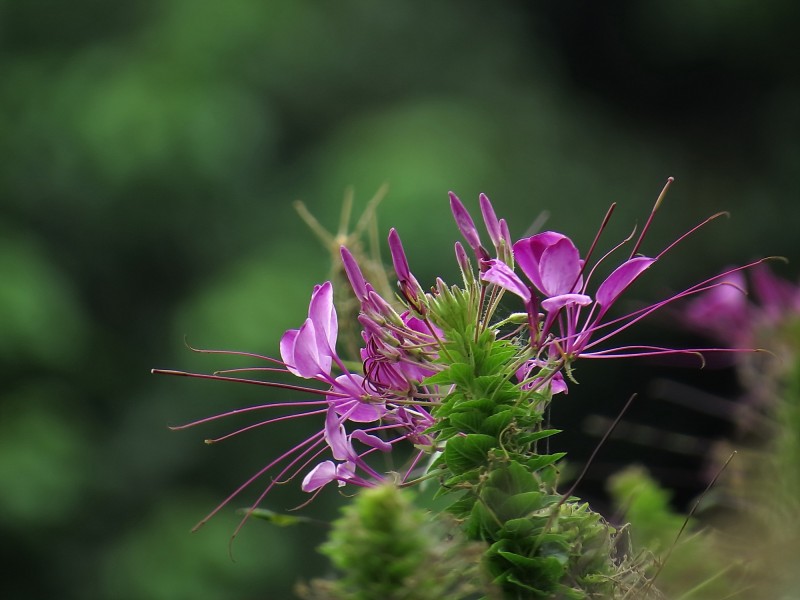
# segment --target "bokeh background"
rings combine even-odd
[[[329,274],[329,257],[290,207],[300,198],[329,229],[335,229],[345,189],[354,186],[357,213],[384,182],[390,190],[378,213],[381,230],[398,227],[420,282],[456,275],[451,248],[457,233],[449,215],[446,192],[452,189],[472,208],[485,191],[519,237],[543,211],[550,211],[547,227],[566,232],[585,250],[610,202],[620,203],[606,240],[618,240],[644,219],[668,175],[677,179],[643,251],[655,253],[690,226],[720,209],[732,213],[680,247],[635,289],[635,296],[654,299],[732,264],[764,255],[785,255],[794,260],[780,272],[797,275],[797,229],[800,224],[800,82],[796,37],[800,8],[796,2],[625,1],[611,5],[576,2],[398,2],[275,0],[142,0],[129,2],[0,0],[0,397],[0,594],[5,598],[155,599],[288,598],[296,581],[325,573],[326,565],[313,551],[326,532],[321,524],[284,529],[253,521],[235,541],[230,559],[227,539],[258,486],[193,535],[190,528],[251,473],[320,423],[263,429],[210,448],[202,440],[230,430],[226,422],[174,433],[166,426],[283,396],[254,387],[151,376],[152,366],[210,371],[233,362],[189,352],[183,344],[276,354],[279,336],[303,320],[311,287]],[[645,436],[614,442],[585,482],[585,494],[601,502],[602,478],[627,460],[645,461],[684,501],[702,485],[702,440],[725,433],[726,423],[666,400],[684,385],[717,393],[732,389],[731,372],[603,362],[585,367],[556,416],[576,465],[598,440],[585,415],[616,413],[633,390],[644,395],[627,418],[695,436],[682,449]],[[696,344],[668,315],[637,331],[634,339]],[[340,497],[332,489],[302,513],[325,521],[335,515]],[[270,496],[266,506],[281,511],[305,500],[292,483]],[[667,377],[671,383],[660,397],[652,382]]]

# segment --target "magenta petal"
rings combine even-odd
[[[308,316],[311,318],[315,325],[315,329],[318,337],[318,347],[321,352],[325,354],[331,354],[335,348],[338,332],[338,321],[336,312],[333,301],[333,290],[331,282],[326,282],[320,286],[316,286],[310,303]]]
[[[356,465],[352,462],[348,461],[336,466],[336,477],[339,487],[345,486],[346,482],[355,478]]]
[[[389,247],[395,271],[399,281],[413,281],[414,278],[410,271],[406,256],[399,235],[395,229],[391,228],[388,238]]]
[[[493,259],[486,262],[490,267],[481,276],[482,280],[492,283],[509,291],[517,295],[523,299],[527,305],[531,299],[530,291],[518,276],[513,271],[510,267],[501,261]]]
[[[338,460],[348,460],[355,457],[355,452],[347,437],[345,429],[341,422],[340,418],[334,410],[328,410],[326,417],[324,432],[325,439],[332,451],[334,458]]]
[[[301,489],[306,492],[312,492],[324,486],[337,478],[337,466],[331,461],[324,461],[313,468],[304,478],[301,485]]]
[[[568,394],[568,387],[564,379],[563,375],[559,372],[554,375],[550,382],[550,390],[553,395],[561,393]]]
[[[599,287],[595,295],[595,299],[601,308],[600,315],[604,314],[613,303],[619,296],[637,277],[654,263],[655,259],[647,257],[637,257],[627,261],[614,270],[604,282]]]
[[[357,262],[347,248],[342,246],[340,250],[344,269],[356,296],[359,300],[363,300],[366,296],[367,292],[367,284],[359,267]]]
[[[544,291],[544,287],[540,273],[540,262],[543,252],[549,247],[566,238],[563,234],[549,231],[540,233],[528,238],[524,238],[513,244],[513,251],[515,260],[523,272],[531,281],[535,287],[547,295]]]
[[[470,247],[475,250],[481,246],[478,232],[470,215],[457,196],[453,192],[449,192],[451,209],[458,227]]]
[[[502,238],[506,243],[508,247],[512,247],[511,237],[509,228],[505,219],[501,218],[499,222]]]
[[[351,438],[358,440],[366,445],[384,452],[388,452],[392,450],[392,445],[373,435],[371,435],[362,430],[358,429],[351,434]]]
[[[320,352],[316,328],[313,321],[309,317],[298,331],[294,343],[293,351],[294,367],[302,378],[313,378],[317,376],[330,374],[332,361],[330,353],[325,349],[324,353]]]
[[[565,306],[574,305],[585,306],[591,304],[592,300],[589,296],[582,294],[564,294],[545,299],[541,303],[541,307],[548,312],[553,312],[558,310]]]
[[[354,422],[365,423],[377,421],[385,415],[387,409],[383,403],[373,403],[365,402],[361,399],[366,393],[364,387],[364,378],[356,374],[345,374],[339,376],[335,379],[333,390],[336,394],[329,394],[327,398],[336,413],[340,415],[346,415],[346,419]]]
[[[485,194],[481,193],[479,196],[479,201],[480,207],[485,224],[490,237],[495,247],[499,247],[502,237],[502,231],[498,220],[492,206],[491,202]]]
[[[553,296],[575,292],[581,288],[581,268],[579,252],[572,241],[565,237],[546,248],[541,255],[539,263],[539,272],[543,287],[539,290],[547,296]]]
[[[287,366],[288,370],[293,374],[299,377],[302,377],[298,371],[294,368],[294,347],[296,338],[298,333],[298,329],[292,329],[285,332],[280,341],[280,352],[282,360]]]

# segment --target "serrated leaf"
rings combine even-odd
[[[539,490],[539,484],[527,468],[515,460],[511,460],[504,468],[495,469],[490,476],[490,482],[491,486],[503,490],[507,495],[511,495],[526,492]]]
[[[517,438],[519,444],[529,444],[554,435],[559,433],[563,430],[555,429],[547,429],[543,430],[522,434]]]
[[[471,539],[481,539],[486,540],[491,539],[498,526],[497,522],[494,516],[486,507],[482,502],[475,502],[470,512],[469,517],[464,525],[466,535]]]
[[[484,419],[481,428],[482,432],[497,437],[512,421],[514,417],[512,410],[506,409]]]
[[[450,423],[461,432],[466,433],[482,433],[486,431],[483,425],[485,419],[481,413],[477,411],[471,411],[469,412],[461,412],[455,413],[450,416]]]
[[[504,538],[513,539],[511,540],[531,537],[533,532],[539,528],[530,518],[513,518],[508,520],[504,524],[501,534]]]
[[[508,497],[497,510],[499,518],[504,521],[511,519],[525,517],[535,512],[543,507],[543,493],[539,491],[532,491],[517,494]]]
[[[527,463],[528,468],[532,471],[537,471],[556,462],[565,456],[565,452],[550,454],[538,455],[528,460]]]
[[[468,516],[471,512],[475,504],[476,500],[475,496],[471,494],[465,494],[464,496],[447,507],[448,512],[458,518],[462,518]]]
[[[423,385],[448,385],[465,380],[471,380],[472,376],[472,369],[470,365],[462,362],[453,362],[444,370],[425,379]]]
[[[444,451],[445,461],[451,472],[457,475],[486,464],[489,451],[497,445],[497,440],[490,436],[482,434],[469,434],[465,436],[455,436],[448,441]]]
[[[493,413],[495,405],[490,399],[483,397],[475,398],[464,400],[453,405],[453,412],[458,412],[477,411],[487,416]]]

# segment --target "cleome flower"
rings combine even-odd
[[[682,235],[665,249],[653,257],[636,255],[671,182],[670,178],[652,210],[650,217],[629,255],[590,293],[590,282],[597,268],[631,240],[632,236],[614,247],[587,271],[588,258],[582,258],[575,244],[565,235],[550,230],[519,240],[513,244],[513,257],[529,284],[517,275],[512,266],[499,259],[486,260],[481,279],[514,294],[522,299],[526,310],[531,351],[535,356],[520,373],[528,382],[534,366],[551,372],[554,391],[566,391],[564,380],[558,376],[561,368],[569,375],[571,363],[579,358],[610,358],[682,353],[698,354],[701,349],[675,349],[650,346],[629,346],[613,348],[602,348],[612,337],[666,305],[695,294],[728,295],[731,278],[741,277],[740,271],[758,265],[761,261],[734,268],[688,288],[664,300],[611,320],[606,320],[609,311],[625,291],[644,273],[680,242],[708,223],[725,213],[714,215]],[[589,251],[594,249],[614,209],[612,204]],[[726,352],[729,348],[712,348],[701,351]]]
[[[200,523],[198,527],[262,477],[268,480],[240,524],[240,528],[274,486],[301,477],[300,489],[315,495],[328,484],[370,487],[389,479],[406,486],[427,475],[421,465],[425,456],[441,452],[446,441],[469,433],[442,426],[437,414],[473,428],[479,416],[460,417],[452,411],[459,385],[468,385],[479,397],[470,409],[490,411],[484,417],[495,426],[517,409],[495,415],[484,405],[495,392],[481,391],[490,380],[463,372],[479,362],[512,386],[519,397],[546,404],[554,394],[565,393],[572,363],[579,358],[601,358],[699,352],[695,349],[673,349],[648,346],[604,347],[613,336],[671,302],[700,293],[720,293],[730,288],[730,278],[759,262],[728,270],[659,302],[611,320],[608,312],[624,292],[669,250],[718,215],[712,216],[653,257],[636,254],[668,187],[668,181],[631,253],[596,287],[591,285],[596,269],[633,238],[623,240],[589,268],[589,261],[613,209],[613,204],[585,258],[567,235],[549,230],[513,242],[506,221],[497,217],[487,196],[480,194],[479,205],[494,253],[484,247],[472,217],[456,195],[450,192],[450,205],[457,225],[478,264],[475,271],[464,247],[457,242],[454,249],[464,285],[448,287],[441,279],[427,292],[413,275],[398,232],[392,228],[387,241],[398,283],[397,299],[384,299],[368,281],[352,253],[344,246],[340,251],[343,268],[360,308],[356,324],[363,342],[355,367],[337,353],[338,323],[331,281],[314,286],[306,319],[299,328],[286,331],[280,341],[280,359],[244,352],[202,349],[198,352],[233,355],[259,360],[263,365],[206,374],[157,369],[152,372],[258,385],[307,393],[309,399],[268,403],[230,411],[173,428],[181,429],[239,414],[286,408],[292,412],[259,421],[208,442],[214,443],[254,429],[301,417],[321,419],[321,429],[278,456],[237,488]],[[376,467],[375,457],[390,452],[400,443],[410,444],[413,450],[407,465],[398,473],[385,473]],[[526,311],[501,320],[494,316],[505,291],[520,297]],[[286,375],[303,380],[301,384],[283,382]],[[508,390],[500,395],[509,403]]]

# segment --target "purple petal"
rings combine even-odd
[[[336,478],[340,487],[344,486],[346,482],[355,478],[356,465],[352,462],[348,461],[337,465],[336,471]]]
[[[458,240],[455,244],[455,253],[458,264],[463,274],[471,273],[472,269],[469,260],[462,244]]]
[[[473,250],[477,250],[481,245],[478,232],[472,219],[468,212],[459,199],[453,192],[449,192],[451,210],[454,216],[457,226],[469,245]]]
[[[338,460],[349,460],[357,456],[348,438],[344,427],[338,414],[333,409],[329,409],[326,415],[324,434],[325,439],[332,451],[334,458]]]
[[[487,262],[490,268],[481,275],[481,279],[499,286],[521,297],[527,305],[531,300],[530,290],[514,272],[504,262],[494,259]]]
[[[368,423],[376,421],[383,417],[387,411],[384,404],[378,402],[374,403],[362,401],[362,397],[366,395],[364,378],[360,375],[348,373],[337,377],[334,382],[333,391],[337,394],[330,394],[325,397],[330,403],[336,413],[340,415],[345,415],[348,420],[360,423]]]
[[[324,461],[313,468],[304,478],[301,485],[301,489],[306,492],[312,492],[337,479],[337,466],[331,461]]]
[[[507,223],[505,219],[500,219],[499,223],[501,231],[502,238],[506,243],[509,248],[513,247],[512,246],[510,231],[508,227]]]
[[[314,323],[318,338],[317,342],[320,352],[331,355],[335,348],[338,331],[338,323],[337,316],[333,301],[333,291],[332,284],[328,281],[320,286],[316,286],[310,303],[308,316]]]
[[[384,452],[388,452],[392,450],[392,445],[373,435],[368,434],[364,430],[358,429],[351,434],[351,438],[358,440],[366,445]]]
[[[564,237],[555,243],[549,246],[542,252],[539,262],[539,273],[543,287],[539,290],[547,296],[553,296],[575,292],[581,288],[581,269],[580,256],[577,249],[569,238]]]
[[[500,224],[493,209],[491,202],[485,194],[481,193],[479,196],[479,202],[483,218],[488,232],[493,244],[496,248],[500,246],[502,235]]]
[[[553,377],[550,382],[550,388],[553,395],[560,393],[568,394],[568,387],[562,373],[558,371]]]
[[[541,307],[548,312],[553,312],[558,310],[565,306],[572,305],[586,306],[592,303],[591,297],[583,294],[564,294],[545,299],[541,303]]]
[[[363,300],[366,296],[367,292],[367,285],[365,280],[356,260],[345,246],[341,246],[340,253],[342,258],[344,269],[356,296],[359,300]]]
[[[603,283],[599,287],[596,293],[595,298],[601,308],[598,317],[603,315],[616,300],[623,291],[643,272],[655,262],[655,259],[647,257],[637,257],[627,261],[615,269]]]
[[[444,338],[444,331],[434,324],[422,320],[415,316],[409,311],[404,311],[400,316],[404,324],[410,329],[417,332],[428,335],[434,334],[440,339]]]
[[[414,278],[410,271],[406,256],[399,235],[395,229],[391,228],[388,238],[389,246],[395,271],[399,281],[412,281]]]
[[[325,349],[321,353],[318,343],[318,335],[313,321],[309,317],[298,331],[294,341],[292,352],[293,366],[302,378],[313,378],[330,374],[332,361],[330,353]]]
[[[295,375],[299,377],[302,377],[298,371],[294,367],[294,347],[296,338],[299,330],[295,329],[292,329],[285,332],[280,341],[280,352],[282,360],[287,366],[288,370]]]
[[[519,265],[524,274],[529,278],[536,288],[546,295],[540,273],[540,263],[541,257],[545,250],[559,241],[563,239],[569,239],[565,235],[554,232],[548,231],[540,233],[528,238],[524,238],[516,242],[513,246],[513,251],[515,260]]]

